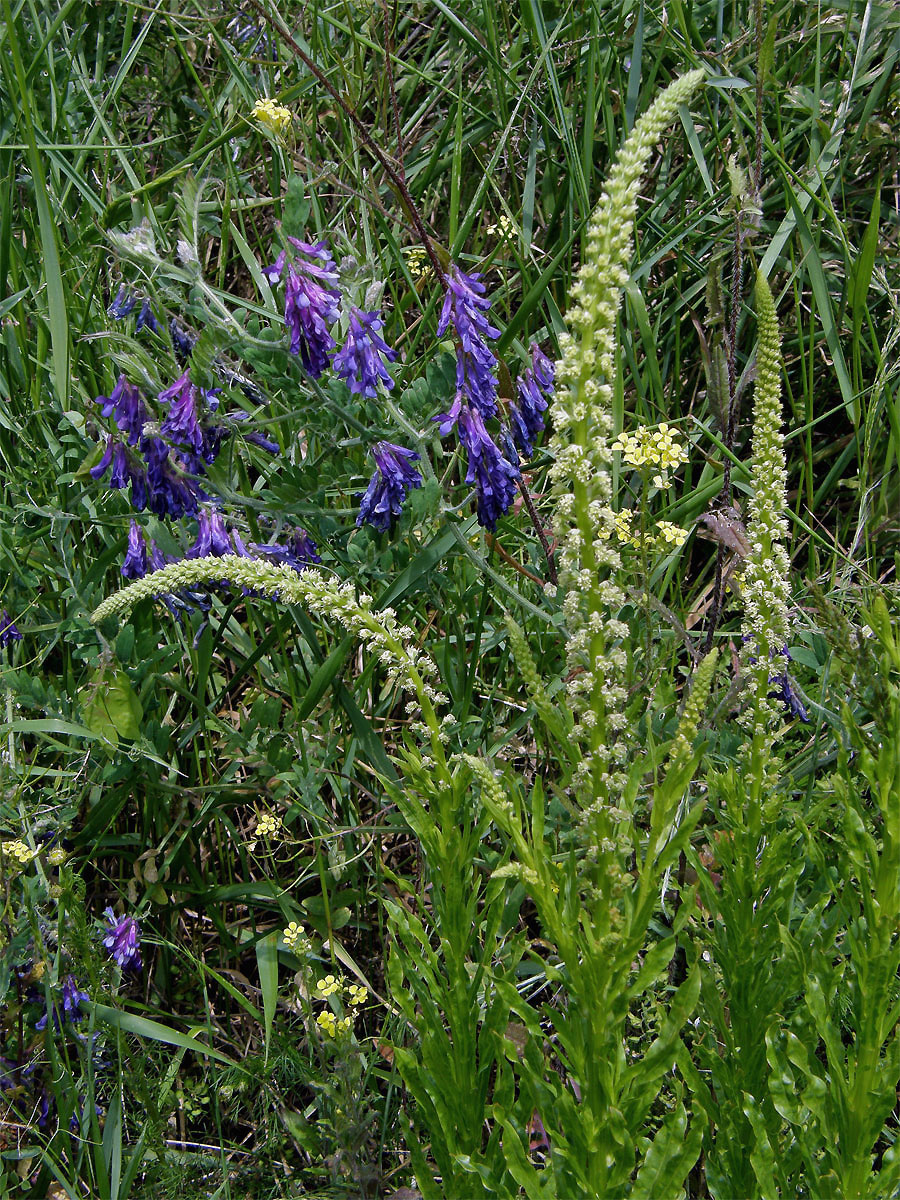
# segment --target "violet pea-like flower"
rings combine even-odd
[[[285,273],[285,323],[291,334],[291,353],[299,355],[304,367],[311,377],[319,378],[328,365],[336,344],[330,333],[330,328],[339,316],[340,293],[333,288],[339,282],[335,266],[324,240],[311,245],[294,238],[287,238],[299,253],[288,264],[285,251],[280,253],[275,263],[262,270],[270,282],[277,282]]]
[[[6,647],[17,641],[21,641],[22,637],[21,633],[9,615],[5,607],[0,614],[0,647]]]
[[[379,442],[371,450],[377,466],[361,502],[356,524],[360,526],[366,521],[379,530],[388,530],[392,519],[400,514],[403,502],[410,490],[422,487],[422,476],[411,464],[421,457],[415,452],[388,442]]]
[[[491,303],[485,296],[485,286],[481,281],[480,272],[465,273],[454,263],[449,275],[444,278],[446,293],[437,332],[439,337],[443,336],[451,325],[457,337],[457,387],[485,419],[493,417],[497,410],[497,359],[486,340],[500,337],[500,331],[489,323],[486,315]]]
[[[149,420],[149,413],[144,402],[140,389],[127,381],[125,375],[121,374],[111,395],[97,397],[95,401],[101,408],[102,416],[107,417],[114,416],[119,429],[128,434],[128,444],[135,447],[141,438],[144,424]]]
[[[144,534],[140,526],[135,520],[130,521],[126,556],[120,568],[120,572],[124,578],[133,579],[142,578],[147,572],[147,550]]]
[[[387,369],[384,360],[394,361],[397,356],[380,335],[383,322],[378,312],[366,312],[352,305],[348,334],[344,346],[334,357],[333,364],[335,372],[346,382],[352,394],[361,394],[370,399],[375,398],[379,380],[389,391],[394,385],[394,381]]]
[[[498,519],[508,511],[514,501],[516,493],[516,480],[521,476],[517,466],[504,456],[487,431],[480,413],[474,407],[462,406],[458,420],[459,437],[468,454],[468,467],[465,482],[476,484],[477,494],[477,520],[485,529],[494,530]]]
[[[204,557],[217,557],[233,554],[234,550],[221,514],[215,510],[208,511],[204,510],[198,514],[198,530],[196,542],[187,552],[186,557],[190,559]]]
[[[532,453],[535,439],[544,427],[544,414],[553,391],[554,371],[553,363],[540,351],[536,344],[532,344],[532,366],[523,371],[517,382],[518,401],[510,408],[510,422],[512,437],[516,446],[527,459]]]
[[[121,969],[140,970],[141,966],[140,945],[140,933],[138,922],[132,917],[116,918],[111,907],[107,907],[103,913],[108,922],[103,939],[104,946]]]

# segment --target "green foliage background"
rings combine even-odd
[[[37,944],[47,947],[48,980],[70,960],[89,986],[105,1067],[53,1031],[37,1049],[64,1096],[48,1129],[11,1108],[0,1131],[0,1195],[376,1196],[414,1187],[424,1195],[871,1196],[896,1195],[896,936],[900,718],[896,577],[900,515],[898,160],[900,15],[893,4],[618,0],[246,6],[1,0],[0,42],[0,600],[24,635],[3,660],[2,837],[65,838],[68,864],[27,891],[22,876],[3,872],[4,1060],[16,1057],[32,1010],[20,977]],[[350,122],[278,30],[288,30],[396,162],[437,244],[489,282],[504,396],[532,338],[555,354],[589,219],[618,146],[664,85],[700,65],[714,81],[659,146],[643,189],[621,318],[616,429],[671,422],[691,448],[679,485],[653,512],[692,532],[683,551],[635,570],[628,712],[641,753],[633,780],[636,863],[714,590],[716,545],[702,535],[727,463],[746,513],[755,335],[751,264],[771,279],[781,331],[793,597],[792,669],[812,722],[785,727],[762,840],[749,825],[736,764],[740,596],[729,593],[716,636],[720,667],[700,724],[700,794],[711,799],[664,873],[644,940],[623,967],[620,1015],[629,1064],[667,1056],[652,1086],[636,1072],[624,1157],[646,1165],[602,1186],[565,1174],[613,1125],[587,1130],[566,1074],[590,1067],[583,1047],[561,1045],[560,995],[579,986],[543,914],[551,905],[518,870],[533,850],[573,907],[587,876],[565,804],[564,649],[541,544],[524,511],[505,518],[491,540],[474,525],[456,456],[430,425],[454,394],[453,347],[434,338],[441,292],[409,256],[418,239],[396,193]],[[219,596],[202,624],[144,602],[119,628],[95,630],[88,615],[120,583],[129,505],[90,477],[100,436],[95,402],[123,372],[158,391],[181,373],[167,334],[141,338],[106,314],[121,281],[200,336],[190,363],[195,382],[217,386],[283,449],[274,459],[234,438],[210,478],[256,542],[301,524],[319,545],[325,570],[395,609],[435,658],[450,700],[456,752],[493,763],[522,822],[516,835],[476,773],[457,773],[443,811],[409,757],[408,718],[382,670],[334,623],[265,599]],[[331,381],[312,386],[287,350],[277,301],[259,268],[275,258],[282,234],[328,238],[358,300],[382,284],[387,340],[400,350],[396,414],[422,434],[435,471],[388,536],[354,524],[375,440],[398,437],[397,415]],[[329,971],[366,983],[370,996],[343,1051],[316,1033],[310,1018],[313,981]],[[91,920],[121,901],[143,918],[145,970],[138,984],[112,979]],[[736,220],[747,237],[736,324],[742,423],[732,451],[723,432],[721,371]],[[754,163],[757,81],[762,85],[763,171],[759,211],[733,211],[727,162]],[[263,95],[292,109],[292,132],[280,143],[250,118]],[[547,456],[540,448],[526,473],[539,515],[548,523]],[[308,968],[279,935],[295,919],[312,935],[316,957]],[[511,641],[507,613],[521,625],[545,702]],[[284,835],[250,846],[259,812],[280,814]],[[153,523],[163,550],[184,553],[193,533]],[[561,1125],[547,1146],[529,1117],[550,1104]],[[261,388],[261,400],[222,380],[221,363]],[[638,483],[621,472],[617,504],[634,504]],[[144,223],[154,253],[137,253],[128,233]],[[557,1154],[557,1192],[539,1164]]]

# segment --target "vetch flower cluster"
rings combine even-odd
[[[109,487],[117,491],[129,487],[132,507],[139,512],[147,509],[159,517],[179,518],[197,513],[200,504],[209,498],[198,480],[218,457],[223,440],[231,434],[234,422],[244,419],[245,413],[213,417],[219,407],[219,389],[201,389],[193,384],[187,371],[169,387],[157,393],[157,402],[164,407],[164,417],[153,414],[141,389],[120,375],[112,394],[95,399],[104,417],[113,419],[117,432],[108,434],[102,457],[89,471],[96,481],[109,474]]]
[[[514,444],[523,457],[528,458],[532,455],[535,440],[545,426],[544,413],[553,394],[555,367],[534,342],[531,347],[532,365],[521,373],[517,381],[517,402],[510,407],[509,420],[510,433]]]
[[[371,451],[376,463],[376,470],[371,477],[367,490],[362,499],[356,523],[358,527],[366,521],[379,530],[387,530],[393,518],[399,516],[405,498],[409,491],[420,487],[422,483],[421,473],[410,464],[420,458],[417,453],[389,442],[378,442]]]
[[[60,1029],[64,1023],[78,1024],[86,1015],[82,1010],[81,1005],[90,1001],[88,993],[80,989],[74,976],[70,973],[64,980],[61,990],[61,1007],[55,1003],[51,1003],[50,1007],[35,1024],[35,1028],[40,1031],[45,1029],[51,1016],[54,1029]]]
[[[456,377],[457,391],[464,400],[473,405],[485,419],[497,415],[497,358],[486,342],[500,337],[500,331],[489,323],[487,316],[491,303],[485,296],[485,287],[478,272],[465,273],[455,264],[451,264],[450,273],[444,277],[445,297],[437,332],[440,338],[452,327],[457,340],[457,362]]]
[[[0,613],[0,647],[7,647],[16,642],[22,640],[22,635],[18,628],[10,617],[8,611],[4,608]]]
[[[108,922],[103,939],[103,944],[119,967],[123,970],[139,971],[141,967],[140,942],[140,931],[138,923],[135,918],[127,916],[117,920],[111,907],[107,907],[103,913]]]
[[[291,335],[290,352],[299,356],[306,371],[313,378],[319,378],[329,364],[336,344],[329,330],[338,319],[340,308],[340,293],[336,289],[339,279],[332,256],[324,241],[310,244],[289,236],[288,241],[296,252],[289,262],[285,249],[281,251],[273,265],[263,268],[263,273],[271,283],[285,280],[285,323]]]
[[[377,395],[379,381],[389,390],[393,388],[394,381],[385,364],[395,361],[397,356],[380,335],[384,323],[378,312],[366,312],[354,306],[350,306],[349,327],[345,345],[334,357],[333,364],[336,374],[346,382],[351,392],[372,399]]]
[[[497,521],[512,505],[516,492],[516,482],[520,476],[513,438],[509,437],[509,454],[504,454],[485,426],[485,420],[497,416],[498,361],[487,341],[499,338],[499,330],[490,324],[486,315],[490,307],[479,272],[465,273],[455,264],[451,264],[450,272],[444,277],[445,297],[437,332],[441,337],[452,327],[456,343],[456,393],[450,409],[436,417],[442,438],[448,436],[454,427],[467,454],[466,482],[476,486],[478,523],[489,530],[495,529]],[[526,439],[539,410],[529,389],[519,426]],[[543,397],[537,394],[537,405]]]
[[[122,285],[119,288],[116,296],[107,309],[108,314],[117,320],[122,320],[132,312],[136,305],[138,299]],[[144,298],[135,322],[134,331],[135,335],[139,334],[145,328],[155,333],[159,331],[159,324],[153,312],[148,299]]]

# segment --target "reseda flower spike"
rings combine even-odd
[[[751,472],[752,489],[748,523],[749,549],[742,578],[745,612],[743,630],[745,663],[753,681],[754,696],[750,715],[754,740],[764,735],[768,744],[772,733],[765,734],[779,719],[779,709],[769,692],[770,683],[785,684],[775,664],[783,663],[788,638],[789,560],[784,544],[788,533],[786,518],[786,468],[781,409],[781,356],[778,326],[773,298],[766,279],[759,273],[756,283],[758,327],[757,374],[754,397]]]
[[[578,720],[573,736],[581,743],[583,757],[577,780],[585,806],[609,804],[625,785],[624,694],[622,683],[624,652],[615,645],[628,631],[615,617],[625,598],[615,580],[621,563],[615,544],[615,515],[610,506],[612,491],[612,408],[616,371],[616,321],[632,247],[632,231],[640,182],[650,153],[681,105],[688,103],[704,81],[704,71],[695,70],[672,82],[638,121],[617,156],[606,189],[589,223],[584,261],[572,291],[573,304],[566,317],[571,331],[561,339],[561,357],[557,365],[555,396],[551,411],[554,434],[549,446],[556,460],[551,472],[556,498],[554,529],[559,542],[560,585],[566,589],[563,611],[568,635],[569,698]]]

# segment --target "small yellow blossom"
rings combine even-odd
[[[515,232],[515,226],[513,220],[505,213],[498,218],[497,222],[490,224],[487,228],[488,234],[495,234],[505,240],[511,238]]]
[[[322,1032],[333,1038],[335,1034],[336,1019],[334,1014],[329,1010],[324,1010],[317,1015],[316,1022]]]
[[[347,1016],[340,1019],[336,1022],[337,1028],[344,1032],[349,1032],[352,1027],[352,1019],[348,1016]]]
[[[19,839],[2,841],[2,857],[15,859],[20,865],[24,865],[30,862],[36,856],[36,851],[32,850],[27,844]]]
[[[259,816],[255,832],[257,837],[271,837],[279,833],[282,829],[283,825],[281,817],[275,814],[268,813],[264,813]]]
[[[639,544],[638,540],[634,536],[632,530],[633,511],[628,508],[624,508],[614,515],[615,521],[615,534],[619,541],[628,545],[635,545]]]
[[[299,954],[308,954],[312,947],[309,939],[305,934],[303,927],[297,922],[292,921],[282,932],[283,939],[288,948]]]
[[[323,998],[331,995],[340,990],[341,985],[334,975],[328,974],[323,978],[318,980],[316,984],[317,989]]]
[[[689,459],[686,450],[667,424],[663,423],[654,430],[648,427],[641,427],[633,433],[620,433],[613,443],[613,447],[621,451],[623,460],[627,464],[636,468],[650,467],[661,468],[663,473],[673,470]],[[665,486],[663,474],[657,473],[654,482],[657,487]]]
[[[347,996],[349,1004],[356,1006],[364,1004],[367,998],[367,989],[362,986],[351,983],[347,989]]]
[[[422,247],[413,247],[407,253],[407,260],[409,272],[414,282],[416,282],[424,277],[427,273],[429,262],[427,251]]]
[[[673,523],[665,521],[660,521],[657,526],[657,537],[662,546],[669,545],[680,547],[687,539],[688,534],[686,530]]]
[[[292,123],[294,117],[289,109],[268,98],[263,98],[256,102],[251,114],[252,118],[282,141]]]

